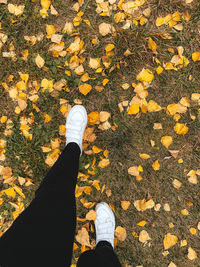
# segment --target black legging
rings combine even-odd
[[[7,267],[13,266],[17,267],[27,267],[31,266],[40,267],[47,267],[51,266],[58,267],[70,267],[71,263],[76,224],[76,208],[75,189],[79,167],[80,147],[75,143],[69,143],[64,149],[55,163],[49,171],[38,188],[35,193],[35,197],[30,204],[17,218],[6,232],[2,236],[0,240],[0,267]],[[94,250],[86,251],[78,259],[77,267],[89,266],[96,267],[122,267],[111,245],[106,241],[100,241]]]

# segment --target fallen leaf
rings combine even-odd
[[[168,147],[172,144],[172,140],[173,141],[171,136],[164,136],[161,138],[161,142],[168,150]]]
[[[103,168],[104,168],[109,165],[110,162],[109,159],[103,159],[99,162],[98,167]]]
[[[35,59],[35,62],[38,67],[41,68],[44,66],[45,62],[43,58],[38,54]]]
[[[99,26],[99,32],[102,36],[106,36],[106,35],[111,33],[114,32],[115,32],[115,28],[110,24],[106,23],[101,23]]]
[[[195,62],[200,60],[200,52],[194,52],[192,55],[192,60]]]
[[[94,210],[90,210],[86,215],[86,219],[89,220],[95,220],[97,215],[96,216],[96,212]]]
[[[100,59],[98,58],[90,58],[89,63],[90,68],[95,69],[97,69],[100,65]]]
[[[104,122],[108,120],[110,118],[111,114],[110,113],[105,111],[101,111],[100,114],[100,122]]]
[[[150,48],[153,52],[156,51],[157,47],[156,43],[153,41],[151,37],[149,37],[148,44],[149,50]]]
[[[140,200],[135,200],[134,203],[135,208],[139,211],[145,211],[146,209],[150,209],[154,207],[155,204],[153,200],[151,199],[147,201],[144,199]]]
[[[139,105],[135,104],[132,104],[128,109],[128,114],[137,114],[139,111]]]
[[[129,202],[131,201],[121,201],[121,205],[123,209],[123,210],[127,210],[129,207],[131,203]]]
[[[139,174],[138,166],[133,166],[129,168],[128,171],[129,174],[134,176],[138,176]]]
[[[145,159],[149,159],[150,157],[150,155],[143,153],[144,154],[140,153],[139,154],[140,158]]]
[[[166,250],[173,246],[177,243],[178,239],[178,237],[169,233],[167,233],[164,238],[163,242],[164,246],[165,251]]]
[[[142,221],[141,221],[138,223],[136,224],[142,227],[146,225],[147,222],[144,220]]]
[[[49,0],[41,0],[41,5],[43,9],[48,10],[51,4],[51,1]]]
[[[160,169],[160,165],[158,160],[156,160],[152,165],[153,169],[156,171]]]
[[[180,123],[176,123],[175,127],[174,125],[174,130],[175,130],[177,134],[181,135],[185,135],[188,131],[189,128],[184,124]]]
[[[78,230],[78,235],[77,233],[76,238],[77,242],[78,242],[82,245],[84,245],[90,247],[91,247],[91,245],[89,241],[89,236],[88,232],[85,227],[82,227],[81,230]]]
[[[195,250],[190,247],[188,248],[188,252],[187,256],[189,260],[193,260],[197,258],[197,254],[196,254]]]
[[[154,127],[155,131],[157,128],[157,130],[162,129],[162,124],[160,123],[154,123],[153,129]]]
[[[148,231],[142,230],[139,235],[139,241],[143,243],[144,243],[149,240],[151,239],[148,233],[146,232]]]
[[[89,84],[85,83],[85,84],[79,86],[79,90],[83,95],[87,95],[92,89],[92,86]]]
[[[180,188],[182,184],[179,180],[175,179],[173,181],[173,186],[177,189],[179,189]]]
[[[123,241],[126,239],[126,234],[127,236],[126,231],[126,229],[120,226],[118,226],[115,230],[115,236],[116,236],[118,240]]]

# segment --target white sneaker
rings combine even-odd
[[[76,105],[72,107],[67,117],[66,123],[65,128],[66,126],[66,145],[71,142],[74,142],[78,144],[80,148],[81,152],[81,156],[82,154],[82,141],[84,132],[87,125],[88,118],[86,109],[81,105]]]
[[[99,241],[108,241],[113,247],[114,250],[114,241],[115,223],[115,219],[114,214],[112,210],[107,203],[103,202],[97,204],[95,209],[97,216],[95,221],[96,239],[96,246]]]

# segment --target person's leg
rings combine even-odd
[[[45,177],[40,186],[35,193],[35,197],[28,207],[23,211],[13,223],[11,227],[3,234],[0,240],[0,266],[4,267],[11,266],[49,266],[54,266],[65,267],[70,266],[71,262],[73,245],[76,223],[76,203],[74,194],[78,173],[80,152],[81,152],[79,145],[75,143],[69,143],[65,148],[55,163]]]
[[[84,266],[91,267],[121,267],[121,265],[114,251],[112,246],[109,242],[105,241],[100,241],[94,250],[89,250],[84,252],[79,258],[77,263],[77,267],[86,267]]]

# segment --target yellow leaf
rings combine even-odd
[[[109,165],[110,162],[109,159],[103,159],[99,162],[98,166],[102,168],[104,168]]]
[[[160,66],[159,65],[156,69],[156,71],[158,75],[162,73],[163,72],[163,68]]]
[[[148,233],[146,232],[148,231],[142,230],[139,235],[139,241],[143,243],[144,243],[149,240],[151,239]]]
[[[95,111],[94,111],[88,114],[88,123],[93,124],[99,124],[100,123],[99,118],[100,120],[100,116],[99,112]]]
[[[180,188],[182,184],[179,180],[175,179],[173,181],[173,186],[177,189],[179,189]]]
[[[200,52],[194,52],[192,55],[192,60],[195,61],[195,62],[200,60]]]
[[[92,150],[94,154],[100,153],[100,152],[104,150],[94,145],[93,147],[92,145]]]
[[[154,207],[155,205],[154,201],[151,199],[147,201],[144,199],[140,200],[135,200],[134,203],[135,208],[139,211],[143,211],[142,212],[146,210],[146,209],[150,209]]]
[[[110,118],[111,114],[110,113],[105,111],[101,111],[100,114],[100,122],[104,122],[108,120]]]
[[[160,123],[154,123],[153,129],[157,130],[162,129],[162,124]]]
[[[55,32],[56,34],[56,30],[54,26],[55,25],[48,25],[47,23],[46,28],[47,36],[45,37],[50,38],[51,38],[51,37]]]
[[[11,187],[7,189],[1,191],[1,193],[5,193],[6,195],[10,197],[15,198],[16,194],[14,190],[14,188],[11,188]]]
[[[96,191],[100,191],[99,180],[94,180],[92,184],[92,186],[93,186],[98,190]]]
[[[53,80],[48,80],[45,78],[44,78],[41,83],[41,88],[42,86],[43,90],[49,90],[49,92],[52,92],[53,90]]]
[[[102,36],[106,36],[106,35],[111,33],[114,32],[115,32],[115,31],[114,27],[110,24],[106,23],[101,23],[99,26],[99,31]]]
[[[148,45],[149,49],[152,49],[150,50],[155,51],[157,49],[157,45],[156,44],[152,39],[153,38],[149,37]]]
[[[50,117],[51,116],[46,113],[43,113],[43,116],[45,120],[43,121],[46,123],[50,121],[51,121],[52,118]]]
[[[140,20],[140,25],[142,26],[147,22],[147,18],[143,17],[141,17]]]
[[[79,91],[84,95],[86,95],[91,91],[92,87],[90,84],[85,83],[85,84],[79,86]]]
[[[9,3],[8,6],[8,10],[10,13],[15,15],[16,16],[20,17],[23,13],[25,6],[23,5],[19,5],[19,6],[12,4]]]
[[[104,87],[109,81],[109,79],[105,78],[102,83]]]
[[[97,216],[95,211],[94,210],[90,210],[86,215],[86,219],[89,220],[95,220]]]
[[[144,154],[139,153],[140,158],[145,159],[149,159],[150,157],[150,155],[143,153]]]
[[[120,12],[119,12],[115,14],[114,17],[115,22],[118,23],[124,21],[125,15],[124,13]]]
[[[41,5],[43,9],[48,10],[51,4],[51,1],[49,0],[41,0]]]
[[[44,66],[45,62],[43,58],[38,54],[35,59],[35,62],[38,67],[41,68]]]
[[[153,73],[148,69],[144,69],[143,67],[143,70],[138,74],[136,79],[140,81],[148,82],[148,83],[152,81],[154,77]]]
[[[161,142],[168,150],[168,148],[172,143],[173,141],[171,136],[164,136],[161,138]]]
[[[188,249],[188,254],[187,255],[188,259],[193,260],[197,258],[197,254],[196,254],[195,250],[190,247]]]
[[[141,227],[145,226],[147,222],[145,220],[143,220],[141,221],[136,225],[142,226]]]
[[[89,63],[90,68],[95,69],[97,69],[100,65],[100,59],[98,58],[90,58]]]
[[[0,119],[1,124],[2,123],[5,123],[7,120],[7,116],[2,116]]]
[[[187,241],[185,240],[181,240],[180,245],[180,247],[185,246],[187,245]]]
[[[181,214],[187,216],[189,213],[187,209],[183,209],[182,211],[181,209]]]
[[[22,192],[22,189],[16,185],[13,186],[13,187],[18,194],[24,198],[25,198],[25,196]]]
[[[158,160],[156,160],[152,165],[153,169],[156,171],[160,169],[160,165]]]
[[[109,52],[114,49],[115,46],[112,44],[108,44],[105,48],[106,52]]]
[[[156,26],[158,26],[158,27],[164,24],[165,24],[165,22],[164,18],[160,17],[159,16],[156,20]]]
[[[147,108],[148,112],[157,112],[161,110],[162,109],[155,101],[151,100],[150,100],[147,105]]]
[[[121,205],[123,209],[123,210],[127,210],[129,207],[131,203],[129,202],[131,201],[121,201]]]
[[[134,237],[138,237],[138,234],[136,232],[132,232],[132,234]]]
[[[178,160],[179,165],[180,164],[183,163],[183,159],[181,158],[179,159]]]
[[[193,227],[192,227],[189,229],[191,234],[196,235],[197,235],[197,230]]]
[[[79,248],[77,244],[74,242],[73,245],[73,251]],[[73,266],[75,267],[75,265]],[[72,265],[71,267],[73,267]]]
[[[178,237],[169,233],[168,232],[165,236],[163,241],[164,245],[164,249],[166,250],[173,246],[177,243],[178,239]]]
[[[129,168],[128,171],[129,174],[134,176],[138,176],[139,175],[139,171],[137,166],[133,166]]]
[[[84,73],[86,74],[82,75],[81,80],[83,82],[85,82],[89,80],[90,78],[88,74],[89,73]]]
[[[137,114],[139,111],[139,105],[135,104],[132,104],[128,109],[128,114]]]
[[[126,229],[120,226],[118,226],[115,230],[115,236],[116,236],[118,240],[123,241],[126,239],[126,234],[127,236],[126,231]]]
[[[77,242],[78,242],[82,245],[86,246],[91,247],[91,245],[89,241],[89,235],[85,227],[82,227],[81,230],[78,230],[78,235],[77,233],[76,238]]]
[[[174,130],[175,130],[177,134],[181,135],[185,135],[188,131],[188,127],[185,125],[180,123],[176,123],[175,127],[174,125]]]

